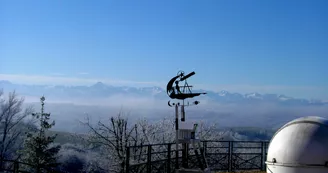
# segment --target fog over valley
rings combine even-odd
[[[87,116],[92,118],[94,122],[118,114],[121,110],[132,121],[136,121],[141,118],[146,118],[150,121],[158,121],[165,117],[174,118],[174,108],[168,106],[169,97],[167,95],[165,90],[159,87],[144,87],[142,88],[109,86],[100,82],[90,86],[69,86],[25,85],[15,84],[8,81],[0,81],[0,88],[4,88],[5,94],[14,90],[21,96],[24,96],[26,105],[32,105],[37,110],[40,108],[39,99],[43,94],[46,98],[46,111],[51,113],[53,118],[56,122],[55,130],[74,132],[84,132],[85,128],[78,122],[84,120]],[[217,123],[218,128],[233,127],[258,127],[267,129],[278,128],[285,123],[298,117],[314,115],[317,116],[328,117],[328,105],[325,101],[294,98],[283,95],[275,94],[265,94],[253,93],[245,94],[231,93],[228,91],[215,92],[205,91],[209,93],[196,99],[190,99],[189,103],[196,100],[200,101],[200,105],[194,106],[186,107],[186,119],[196,121],[213,122]]]

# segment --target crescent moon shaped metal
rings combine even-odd
[[[172,104],[171,106],[170,101],[168,101],[168,106],[172,107]]]

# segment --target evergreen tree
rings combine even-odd
[[[50,136],[46,135],[46,131],[50,129],[51,127],[55,125],[55,122],[49,123],[50,113],[44,113],[44,104],[45,98],[44,96],[40,98],[41,104],[41,112],[37,113],[33,113],[32,116],[38,120],[39,126],[37,130],[27,133],[27,138],[24,144],[24,148],[22,154],[23,154],[22,161],[36,166],[37,168],[37,172],[43,172],[41,168],[45,168],[49,169],[54,168],[58,166],[57,158],[56,156],[60,149],[60,145],[53,145],[55,139],[57,135]]]

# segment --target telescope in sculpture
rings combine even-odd
[[[193,87],[189,85],[188,86],[187,79],[190,77],[196,74],[194,73],[196,72],[192,72],[186,75],[185,76],[184,72],[180,71],[177,75],[170,80],[167,85],[167,92],[168,96],[172,99],[184,100],[185,99],[192,98],[196,96],[200,96],[202,94],[207,94],[205,93],[192,93],[191,88]],[[184,82],[184,85],[182,86],[179,85],[180,82]]]

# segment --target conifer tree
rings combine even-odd
[[[27,132],[27,138],[24,144],[24,148],[22,152],[23,156],[22,161],[29,164],[35,165],[37,169],[37,172],[43,172],[44,168],[48,169],[52,169],[58,166],[57,157],[56,156],[60,149],[61,145],[53,145],[55,139],[57,135],[50,136],[45,133],[51,128],[51,127],[55,125],[55,122],[49,123],[50,119],[50,113],[44,113],[44,104],[45,98],[44,96],[40,98],[41,104],[41,112],[33,113],[32,116],[38,120],[38,129],[33,132]]]

